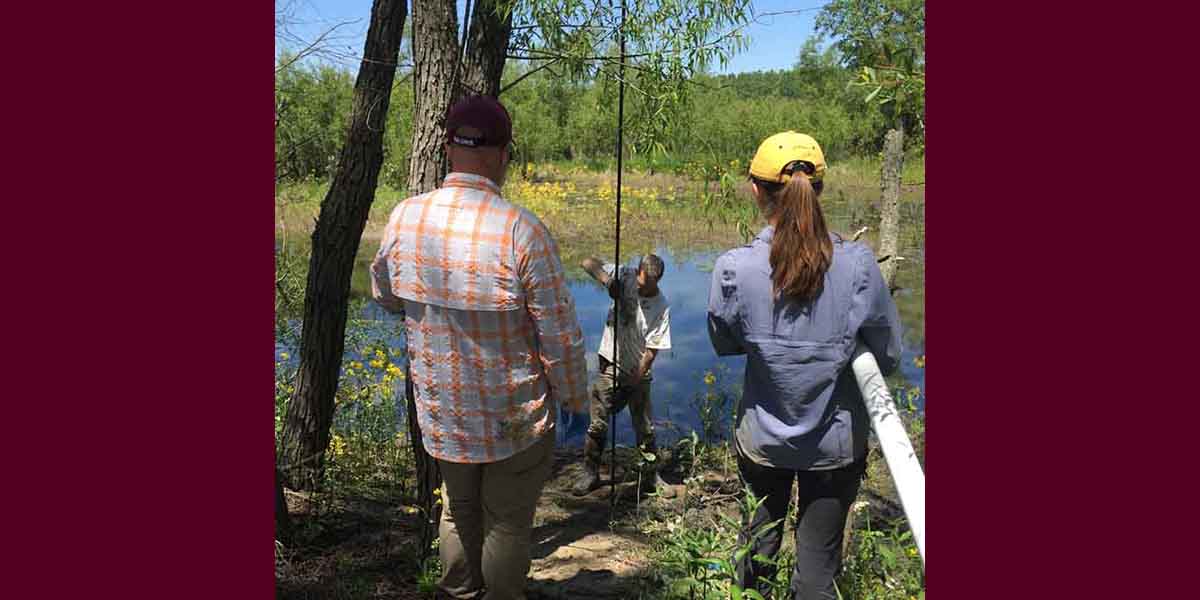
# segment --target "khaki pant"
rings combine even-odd
[[[605,447],[609,424],[609,417],[618,413],[628,404],[637,445],[643,451],[656,452],[652,410],[650,399],[650,379],[644,379],[632,388],[618,388],[618,392],[614,397],[613,390],[613,379],[615,370],[611,363],[601,358],[601,368],[590,387],[590,421],[585,442],[585,456],[587,461],[593,465],[599,465]]]
[[[555,436],[552,432],[532,446],[506,459],[492,463],[470,464],[438,461],[444,481],[443,497],[445,501],[439,531],[443,574],[438,586],[453,598],[473,598],[486,586],[486,600],[523,600],[530,560],[531,531],[536,505],[552,467]]]

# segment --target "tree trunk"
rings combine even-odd
[[[275,539],[281,541],[290,540],[291,524],[285,496],[284,495],[282,484],[282,480],[278,467],[275,471]]]
[[[442,507],[437,501],[435,492],[441,485],[440,470],[436,461],[425,450],[419,425],[416,415],[415,399],[410,368],[407,372],[405,389],[409,435],[414,456],[414,467],[417,483],[417,495],[423,521],[418,536],[418,549],[419,557],[422,561],[432,553],[432,544],[437,534]]]
[[[442,144],[445,138],[444,118],[455,92],[459,60],[459,43],[456,36],[457,28],[456,3],[452,0],[413,0],[412,17],[412,48],[414,64],[413,78],[414,92],[414,112],[408,183],[409,196],[414,196],[435,189],[440,183],[446,171],[446,161]]]
[[[901,176],[903,161],[903,131],[898,129],[890,129],[885,136],[881,177],[881,213],[879,257],[888,256],[892,258],[879,265],[885,282],[891,289],[898,265],[897,259],[899,248],[899,203]]]
[[[446,172],[444,117],[456,92],[460,46],[456,36],[457,24],[456,3],[451,0],[414,0],[412,9],[414,110],[408,186],[409,195],[414,196],[431,191],[439,185]],[[419,426],[410,370],[406,380],[406,412],[417,480],[418,503],[422,506],[422,525],[419,535],[418,555],[423,559],[431,553],[432,542],[436,535],[442,507],[436,500],[434,493],[441,485],[441,477],[436,461],[425,450]]]
[[[316,490],[323,476],[324,452],[328,444],[343,349],[351,275],[358,246],[374,195],[383,158],[382,140],[406,13],[405,0],[375,0],[359,73],[355,85],[350,127],[328,193],[323,200],[313,236],[305,298],[299,367],[294,394],[289,403],[283,434],[284,474],[290,488]]]
[[[504,0],[478,0],[472,15],[466,47],[466,57],[463,74],[461,78],[461,95],[471,95],[475,94],[497,97],[500,91],[502,74],[504,67],[512,26],[512,13],[503,9]]]

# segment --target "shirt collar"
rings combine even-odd
[[[462,172],[450,172],[443,181],[443,187],[462,187],[485,190],[500,196],[500,188],[489,178],[479,175]]]
[[[754,239],[764,242],[765,243],[770,244],[773,238],[774,230],[774,226],[768,225],[761,230]],[[831,241],[836,244],[844,242],[844,239],[836,233],[831,231],[829,234]]]

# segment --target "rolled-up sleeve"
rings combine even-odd
[[[404,314],[404,304],[402,299],[394,295],[391,283],[391,271],[388,262],[388,257],[396,240],[394,232],[402,208],[398,206],[394,211],[384,232],[384,236],[379,250],[370,266],[372,297],[379,305],[389,312],[399,314]]]
[[[584,340],[555,241],[542,223],[518,221],[514,239],[516,247],[518,271],[526,296],[526,307],[536,334],[539,356],[553,400],[566,405],[576,412],[583,410],[587,397],[587,371]]]
[[[897,307],[886,284],[883,279],[877,262],[872,252],[864,246],[859,254],[858,274],[852,310],[852,323],[859,323],[858,335],[866,344],[874,356],[883,374],[888,375],[895,371],[899,363],[902,348],[901,343],[901,327]]]
[[[708,333],[715,352],[718,356],[746,354],[735,326],[737,320],[737,301],[736,270],[733,259],[729,254],[724,254],[716,262],[712,275],[708,307]]]

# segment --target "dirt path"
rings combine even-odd
[[[618,503],[615,514],[611,512],[607,464],[602,470],[602,486],[588,495],[576,498],[570,491],[582,470],[581,450],[561,447],[556,453],[553,470],[540,499],[534,522],[532,556],[528,593],[529,599],[610,599],[637,598],[649,565],[653,542],[636,529],[636,517],[652,509],[677,509],[683,498],[684,485],[672,486],[678,492],[675,499],[636,498],[637,480],[623,481],[625,473],[618,468]],[[418,591],[418,574],[411,548],[420,523],[410,507],[367,501],[341,500],[319,511],[320,533],[301,546],[286,550],[282,567],[277,559],[277,598],[366,598],[411,599],[433,597]],[[287,491],[288,503],[295,522],[314,521],[306,495]],[[629,448],[618,449],[618,464],[628,459]],[[680,481],[667,473],[668,482]]]
[[[615,514],[616,520],[610,528],[610,491],[607,468],[602,469],[603,486],[585,497],[575,497],[570,488],[582,472],[582,458],[579,450],[560,449],[557,454],[553,473],[543,492],[535,519],[533,559],[530,576],[530,598],[562,598],[613,599],[630,597],[647,567],[651,548],[651,542],[631,525],[632,518],[640,509],[635,502],[636,481],[618,483],[617,492],[620,501]],[[676,500],[643,498],[641,508],[646,509],[650,503],[679,502],[680,494]],[[683,485],[674,487],[681,495]],[[623,474],[619,469],[617,476],[620,482]]]

